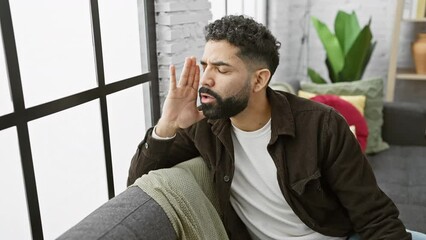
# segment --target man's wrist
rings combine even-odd
[[[162,124],[161,119],[160,120],[157,124],[153,130],[153,134],[154,133],[160,138],[166,139],[169,138],[169,139],[174,137],[175,136],[176,136],[177,129],[170,126],[166,124]]]
[[[152,133],[152,137],[155,139],[160,140],[168,140],[173,138],[176,136],[176,132],[173,136],[169,137],[163,137],[158,135],[156,131],[157,131],[157,126],[154,126]]]

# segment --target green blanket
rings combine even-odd
[[[228,239],[226,232],[218,213],[220,211],[217,198],[212,184],[213,178],[210,172],[202,158],[198,157],[179,164],[171,168],[151,171],[135,181],[134,185],[139,187],[154,199],[164,210],[171,222],[176,232],[179,239]]]

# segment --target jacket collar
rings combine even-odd
[[[287,135],[295,137],[295,127],[294,118],[292,110],[291,105],[287,98],[286,93],[279,91],[275,91],[268,87],[267,90],[267,96],[270,102],[271,106],[271,124],[272,134],[271,141],[273,140],[274,134],[279,135]]]
[[[287,98],[283,92],[275,91],[268,87],[267,90],[267,96],[271,105],[271,129],[272,131],[271,142],[274,142],[279,135],[288,135],[294,137],[295,135],[295,129],[294,118],[290,104]],[[208,123],[212,125],[212,132],[222,140],[227,142],[231,139],[224,136],[230,136],[230,132],[231,126],[230,119],[221,119],[213,120],[209,119]]]

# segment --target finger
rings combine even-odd
[[[199,85],[200,79],[200,67],[197,63],[195,67],[195,72],[194,81],[192,87],[197,90]]]
[[[176,89],[176,69],[174,65],[172,65],[174,64],[170,65],[169,69],[170,75],[170,82],[169,89],[172,90]]]
[[[185,86],[187,83],[189,73],[192,63],[192,62],[190,58],[185,58],[185,62],[184,65],[179,81],[178,85],[181,86]]]
[[[196,69],[196,62],[195,57],[191,57],[191,66],[188,76],[187,85],[191,87],[192,87],[194,80]]]

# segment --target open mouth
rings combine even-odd
[[[200,93],[200,99],[201,103],[204,103],[205,104],[214,102],[216,99],[216,98],[206,93]]]

